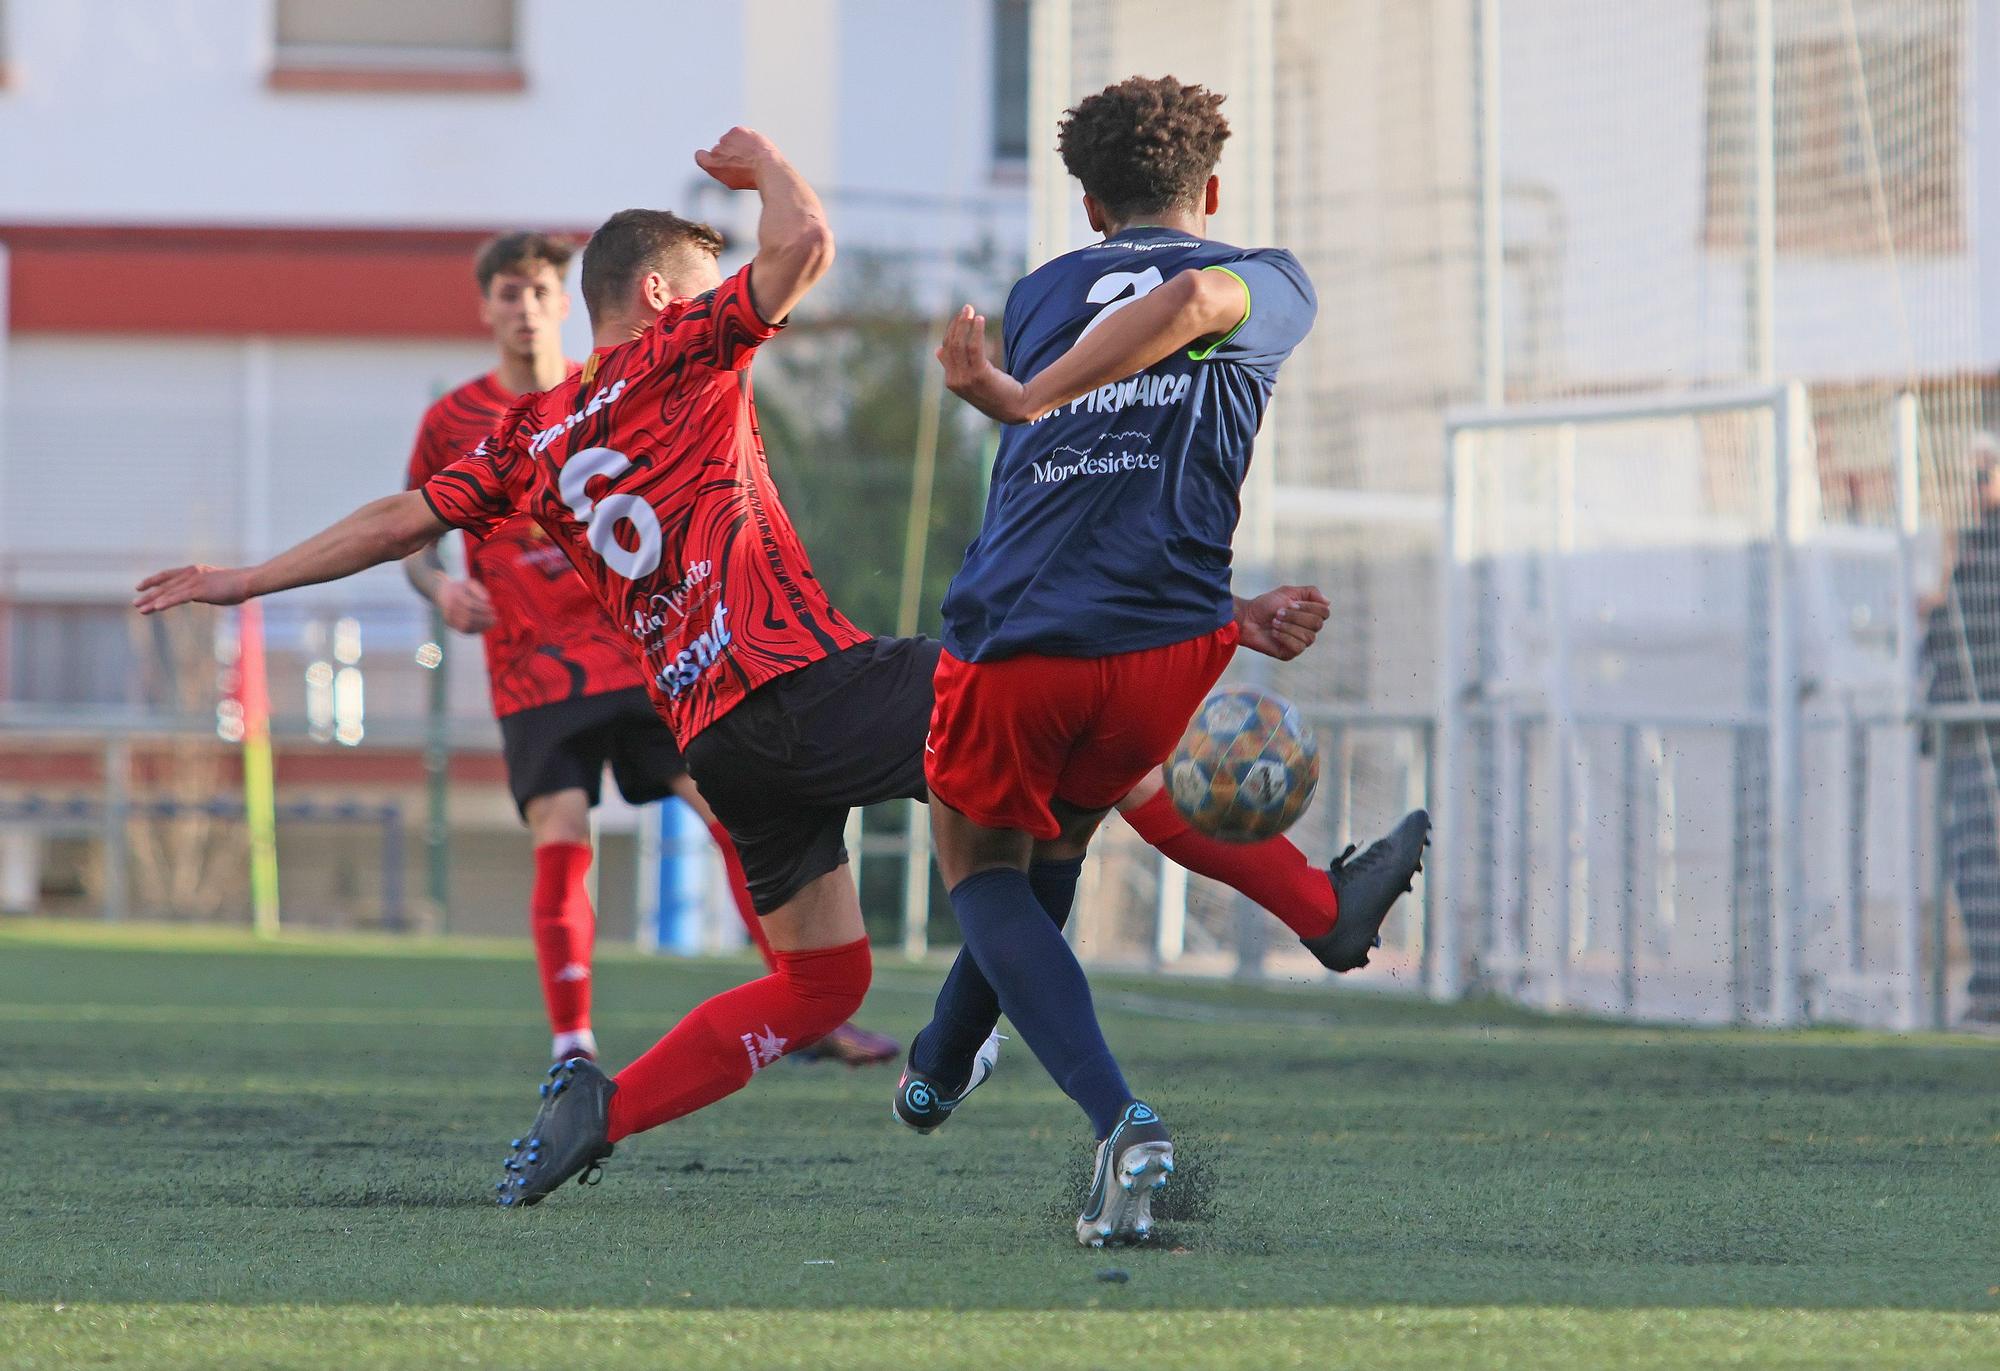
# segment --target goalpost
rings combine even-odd
[[[1806,390],[1796,384],[1453,411],[1445,418],[1446,530],[1440,573],[1445,605],[1439,687],[1441,843],[1436,847],[1440,993],[1485,985],[1534,1003],[1659,1017],[1791,1023],[1821,1015],[1914,1027],[1921,1012],[1911,684],[1916,628],[1908,582],[1916,497],[1914,403],[1901,396],[1891,418],[1904,517],[1893,530],[1843,525],[1821,511]]]

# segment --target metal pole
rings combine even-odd
[[[448,677],[453,651],[441,612],[434,604],[429,611],[431,639],[439,654],[428,681],[424,759],[426,786],[426,889],[440,933],[450,930],[449,765]]]
[[[1621,788],[1620,873],[1621,877],[1620,990],[1623,1011],[1628,1017],[1636,1014],[1636,941],[1638,922],[1637,804],[1639,731],[1636,725],[1626,724],[1621,731]]]
[[[1444,602],[1440,628],[1437,721],[1432,767],[1435,782],[1430,797],[1439,839],[1431,847],[1426,886],[1432,893],[1427,955],[1426,992],[1439,999],[1456,998],[1460,992],[1459,913],[1456,884],[1462,878],[1453,854],[1464,849],[1469,837],[1461,819],[1469,812],[1459,800],[1464,781],[1458,772],[1466,729],[1463,714],[1466,666],[1464,589],[1459,583],[1470,567],[1471,521],[1465,506],[1470,499],[1468,437],[1448,423],[1443,442],[1443,524],[1439,540],[1438,581]]]
[[[383,806],[381,814],[383,854],[382,858],[383,912],[384,926],[399,932],[406,927],[404,891],[404,840],[403,815],[400,803]]]
[[[1869,774],[1870,752],[1867,726],[1857,720],[1852,692],[1844,694],[1847,787],[1845,791],[1847,864],[1845,897],[1848,971],[1857,975],[1865,972],[1867,868],[1865,834],[1870,783]]]
[[[1776,190],[1776,69],[1773,0],[1753,0],[1752,123],[1752,174],[1749,255],[1750,278],[1746,285],[1748,373],[1762,381],[1771,383],[1776,377],[1774,330],[1777,195]]]
[[[132,759],[132,744],[128,734],[119,731],[106,739],[104,757],[106,798],[103,817],[104,877],[104,919],[115,922],[123,919],[130,914],[129,831]]]
[[[910,960],[921,960],[928,952],[928,918],[931,889],[931,864],[928,805],[919,801],[907,801],[908,813],[902,946],[904,956]]]
[[[1429,868],[1421,875],[1421,940],[1419,974],[1420,984],[1427,995],[1437,996],[1438,957],[1436,949],[1439,923],[1436,878],[1436,859],[1433,855]],[[1424,807],[1435,815],[1438,799],[1438,726],[1434,721],[1419,729],[1423,755],[1422,785]]]
[[[1071,7],[1069,0],[1032,0],[1030,19],[1031,58],[1029,80],[1030,235],[1030,266],[1036,266],[1069,249],[1072,193],[1056,148],[1058,119],[1072,96]]]
[[[1920,1026],[1922,1014],[1921,954],[1922,924],[1919,812],[1921,802],[1919,701],[1916,696],[1923,626],[1918,617],[1915,578],[1916,541],[1920,532],[1920,501],[1917,397],[1905,391],[1893,403],[1897,522],[1898,650],[1897,692],[1899,717],[1905,721],[1897,735],[1902,739],[1900,803],[1896,808],[1896,844],[1901,857],[1898,930],[1895,941],[1896,972],[1904,990],[1901,1026],[1910,1030]],[[1943,767],[1943,755],[1934,752],[1935,765]]]
[[[1156,967],[1170,967],[1184,955],[1188,884],[1188,871],[1162,854],[1158,854],[1158,892],[1155,936],[1153,952]]]
[[[1494,407],[1505,401],[1504,260],[1500,98],[1501,85],[1500,0],[1479,0],[1477,13],[1478,77],[1475,113],[1478,156],[1479,276],[1478,286],[1480,383],[1483,403]]]
[[[1546,560],[1550,625],[1550,657],[1546,688],[1549,700],[1554,828],[1557,842],[1552,893],[1556,923],[1553,1006],[1566,1007],[1573,952],[1574,872],[1578,849],[1575,772],[1577,752],[1572,702],[1569,689],[1570,661],[1567,569],[1575,548],[1575,498],[1576,428],[1564,424],[1556,434],[1552,553]]]
[[[1336,847],[1344,845],[1353,828],[1352,805],[1352,761],[1348,728],[1339,723],[1332,723],[1323,730],[1320,753],[1323,768],[1330,763],[1334,772],[1322,793],[1324,798],[1321,802],[1329,811],[1327,815]]]
[[[1929,973],[1930,1026],[1941,1031],[1947,1023],[1946,965],[1947,909],[1951,880],[1947,843],[1938,841],[1933,843],[1934,861],[1934,888],[1931,915]],[[1933,802],[1933,829],[1948,829],[1952,817],[1951,808],[1949,751],[1952,727],[1984,727],[1978,724],[1950,726],[1941,723],[1933,725],[1933,756],[1936,763]]]
[[[917,633],[922,606],[922,595],[944,389],[943,367],[926,364],[920,399],[919,418],[910,501],[907,516],[896,633],[906,638]]]
[[[925,366],[911,493],[908,511],[897,624],[898,635],[909,638],[917,632],[920,620],[944,390],[942,368]],[[931,887],[930,843],[927,804],[908,801],[902,910],[902,948],[905,958],[921,961],[928,949],[928,918]]]
[[[1246,163],[1244,238],[1255,246],[1277,241],[1275,16],[1273,0],[1242,0],[1243,73],[1235,95],[1245,103],[1242,149]],[[1280,440],[1287,403],[1282,394],[1274,398],[1275,416],[1268,415],[1256,439],[1254,457],[1247,475],[1237,542],[1245,565],[1258,575],[1273,573],[1277,560],[1277,485],[1280,472]]]
[[[1800,810],[1800,668],[1795,617],[1792,611],[1793,462],[1805,451],[1806,400],[1803,387],[1794,383],[1783,388],[1772,420],[1773,526],[1769,564],[1769,612],[1770,670],[1767,690],[1769,766],[1770,956],[1771,980],[1769,1014],[1775,1024],[1788,1024],[1795,1016],[1796,913],[1803,892],[1797,827]]]

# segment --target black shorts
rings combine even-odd
[[[584,790],[592,807],[599,802],[604,764],[609,761],[621,795],[635,805],[664,798],[688,768],[673,734],[654,709],[645,689],[636,687],[556,702],[507,715],[499,719],[510,790],[525,818],[525,805],[534,798],[572,788]]]
[[[920,638],[875,638],[766,683],[694,738],[687,749],[688,764],[701,792],[736,844],[756,911],[767,914],[848,859],[842,838],[850,808],[900,798],[925,799],[924,749],[933,701],[932,680],[941,648],[936,641]]]

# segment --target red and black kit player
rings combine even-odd
[[[582,279],[597,346],[577,377],[516,403],[477,453],[430,478],[420,493],[381,499],[254,569],[177,568],[142,581],[134,606],[149,614],[189,602],[224,603],[351,574],[434,541],[448,525],[482,533],[521,512],[543,527],[642,655],[652,701],[679,737],[694,777],[736,844],[774,952],[774,974],[708,1000],[612,1080],[581,1059],[555,1068],[537,1121],[517,1146],[500,1189],[503,1203],[532,1203],[608,1154],[614,1141],[689,1113],[740,1088],[762,1067],[842,1023],[870,983],[870,955],[841,836],[852,805],[927,795],[923,759],[939,645],[923,639],[874,639],[828,603],[773,486],[756,426],[749,367],[756,352],[831,263],[832,241],[815,195],[767,139],[737,128],[695,160],[723,184],[761,194],[758,251],[748,267],[723,280],[714,231],[663,211],[627,210],[608,219],[586,246]],[[1285,657],[1308,645],[1326,615],[1323,596],[1286,587],[1240,605],[1247,640]],[[1290,845],[1258,845],[1276,875],[1262,893],[1298,905],[1300,921],[1330,927],[1335,903],[1326,870],[1312,870]]]
[[[733,843],[698,793],[673,736],[654,711],[631,646],[572,569],[566,555],[532,519],[514,516],[467,540],[468,579],[448,576],[435,543],[404,560],[409,580],[456,632],[482,633],[494,712],[500,724],[510,790],[530,833],[535,865],[529,919],[557,1061],[598,1053],[590,1018],[595,914],[588,895],[589,811],[597,804],[606,764],[627,801],[640,805],[675,794],[694,809],[718,844],[745,927],[769,965],[771,953],[748,897]],[[473,260],[482,320],[494,333],[496,367],[438,399],[425,414],[407,467],[406,485],[412,490],[474,450],[522,395],[550,389],[580,370],[562,354],[560,330],[571,306],[563,276],[575,249],[564,239],[526,231],[498,235],[482,246]],[[809,1048],[813,1054],[859,1064],[893,1059],[901,1050],[894,1040],[845,1023]]]
[[[749,266],[723,281],[713,231],[661,211],[625,211],[605,223],[586,247],[581,278],[597,346],[577,377],[517,401],[477,454],[442,470],[419,491],[383,498],[254,569],[183,568],[147,578],[134,604],[145,613],[196,600],[218,604],[343,576],[413,552],[455,526],[483,535],[518,513],[543,527],[617,625],[633,637],[656,708],[673,728],[704,795],[735,841],[777,965],[772,974],[705,1001],[613,1080],[581,1057],[555,1067],[534,1124],[518,1143],[499,1188],[502,1203],[531,1203],[607,1155],[615,1140],[694,1111],[741,1088],[759,1070],[848,1020],[871,983],[871,953],[840,837],[851,805],[923,794],[921,751],[934,655],[919,642],[872,639],[829,605],[773,488],[752,411],[749,363],[832,261],[832,237],[816,195],[766,138],[735,128],[695,161],[724,185],[760,193],[758,248]]]

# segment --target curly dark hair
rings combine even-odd
[[[1066,168],[1113,219],[1122,220],[1175,208],[1196,207],[1231,129],[1219,109],[1226,97],[1197,84],[1184,84],[1171,75],[1159,78],[1131,77],[1082,100],[1064,115],[1058,126],[1058,146]]]
[[[518,231],[499,235],[488,240],[478,249],[474,263],[474,274],[483,295],[488,290],[494,277],[504,272],[517,273],[539,264],[547,264],[559,278],[563,275],[575,251],[575,245],[569,240],[534,231]]]

